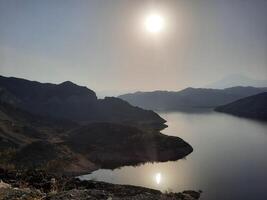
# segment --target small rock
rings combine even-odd
[[[1,180],[0,183],[0,188],[2,188],[6,189],[7,188],[11,188],[10,184],[8,184],[4,182]]]
[[[200,197],[200,192],[193,191],[191,190],[186,190],[188,191],[184,191],[183,194],[186,194],[196,199],[199,199]]]

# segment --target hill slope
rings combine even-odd
[[[123,125],[107,123],[94,123],[75,130],[68,135],[67,143],[74,151],[84,155],[91,161],[100,165],[105,168],[113,168],[125,165],[133,165],[150,161],[164,161],[177,160],[191,153],[193,150],[191,146],[180,138],[164,135],[158,132],[152,131],[144,131],[137,128]]]
[[[34,115],[5,103],[0,103],[0,167],[20,169],[39,168],[55,172],[77,174],[87,173],[100,167],[111,168],[150,161],[158,161],[177,160],[187,155],[193,151],[192,147],[180,138],[163,135],[157,130],[131,126],[107,122],[94,122],[83,125],[69,121],[57,120],[41,116]]]
[[[77,126],[77,124],[71,121],[59,120],[55,120],[48,118],[35,115],[29,113],[14,107],[8,104],[0,102],[0,149],[11,147],[19,147],[37,140],[43,140],[51,138],[56,138],[60,134]]]
[[[167,91],[141,92],[139,92],[118,96],[123,100],[127,101],[133,105],[141,107],[145,109],[160,110],[175,110],[195,108],[212,108],[229,103],[242,98],[249,96],[267,91],[267,88],[243,87],[232,87],[234,88],[218,89],[190,88],[188,88],[177,92]]]
[[[267,120],[267,92],[255,95],[238,100],[229,104],[215,108],[215,110],[219,112],[223,112],[243,117],[252,118],[258,119]]]
[[[61,119],[66,119],[82,123],[93,122],[97,121],[102,122],[111,122],[148,125],[152,125],[152,126],[160,129],[164,127],[165,120],[155,113],[154,112],[131,106],[129,103],[117,98],[113,98],[97,99],[95,92],[85,87],[80,86],[68,81],[60,84],[40,83],[39,82],[16,78],[9,78],[0,76],[0,101],[7,103],[24,110],[30,113],[45,116]]]

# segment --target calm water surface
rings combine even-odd
[[[123,167],[119,169],[111,170],[98,170],[89,175],[82,176],[83,179],[91,179],[121,184],[127,184],[143,186],[158,189],[164,191],[168,190],[176,192],[191,189],[197,190],[199,189],[203,190],[202,199],[213,200],[267,200],[267,123],[246,119],[240,118],[225,114],[208,111],[207,112],[187,113],[182,112],[162,113],[158,113],[166,120],[169,127],[162,132],[168,135],[172,135],[180,137],[192,145],[194,151],[185,159],[173,162],[155,163],[150,163],[135,167]]]

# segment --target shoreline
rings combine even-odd
[[[52,174],[42,170],[14,171],[8,171],[0,168],[0,199],[7,199],[14,200],[22,196],[26,200],[30,200],[34,199],[39,200],[75,200],[98,199],[110,199],[114,200],[123,199],[127,200],[144,199],[180,200],[185,199],[192,200],[196,200],[200,198],[201,191],[196,192],[191,190],[176,193],[168,192],[163,193],[158,190],[137,186],[113,184],[104,182],[81,180],[74,178]]]

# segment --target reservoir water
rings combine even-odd
[[[180,137],[189,143],[195,150],[184,159],[172,162],[156,163],[149,163],[135,167],[124,167],[113,170],[98,170],[90,174],[80,177],[83,179],[91,179],[120,184],[126,184],[142,186],[161,190],[177,192],[185,190],[203,190],[201,199],[210,200],[267,200],[267,123],[248,119],[240,118],[224,114],[206,110],[201,112],[179,112],[159,113],[167,122],[168,127],[161,132],[165,134]]]

